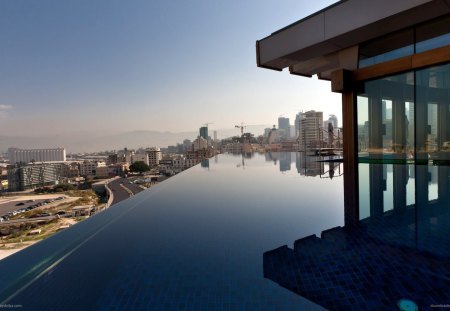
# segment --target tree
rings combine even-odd
[[[135,172],[142,173],[150,170],[150,168],[145,162],[141,161],[136,161],[129,167],[131,172]]]

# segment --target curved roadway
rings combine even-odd
[[[108,184],[109,189],[110,188],[113,193],[114,197],[113,201],[111,205],[113,205],[119,202],[129,198],[131,196],[145,190],[135,184],[131,183],[128,179],[124,178],[118,178],[109,183]]]

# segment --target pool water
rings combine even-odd
[[[292,247],[295,240],[344,224],[342,165],[332,162],[320,162],[301,153],[267,153],[247,155],[221,155],[181,173],[106,210],[54,236],[1,261],[0,291],[2,302],[22,305],[22,310],[324,310],[320,306],[264,277],[263,254],[284,245]]]

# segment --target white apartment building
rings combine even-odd
[[[153,147],[151,148],[149,148],[145,149],[145,151],[148,156],[149,166],[154,166],[159,164],[159,162],[162,158],[162,153],[160,149],[161,148]]]
[[[82,162],[84,163],[80,163],[79,169],[80,173],[80,176],[94,176],[95,174],[96,164],[95,162],[87,161]]]
[[[65,148],[60,148],[38,149],[28,149],[12,148],[8,148],[8,155],[10,164],[22,163],[37,162],[59,162],[66,161],[66,152]]]
[[[300,122],[299,144],[301,148],[319,147],[322,139],[324,138],[323,131],[323,112],[317,112],[313,110],[312,111],[308,111],[302,114],[302,118]]]
[[[173,161],[173,168],[175,169],[179,169],[183,170],[191,167],[196,165],[202,161],[199,159],[189,159],[183,156],[182,156],[175,158]]]
[[[149,165],[149,156],[146,152],[145,154],[136,154],[132,155],[132,163],[139,162],[137,161],[143,162],[148,165]]]
[[[191,150],[195,152],[201,150],[209,149],[208,148],[208,141],[202,137],[200,137],[200,136],[196,138],[192,144]]]

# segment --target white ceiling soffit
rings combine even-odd
[[[450,0],[346,0],[338,3],[279,31],[257,42],[257,60],[258,66],[277,70],[281,70],[287,67],[291,67],[291,72],[295,74],[310,75],[322,72],[312,69],[316,66],[319,71],[321,65],[326,66],[326,62],[334,63],[332,53],[354,46],[360,43],[403,28],[440,16],[450,13]],[[302,69],[300,62],[306,62],[315,58],[317,62],[306,63]],[[325,56],[325,60],[319,59]]]

